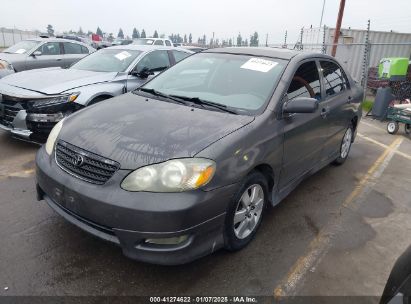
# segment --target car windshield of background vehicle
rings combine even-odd
[[[133,42],[133,44],[142,45],[153,45],[154,41],[153,39],[135,39]]]
[[[278,81],[286,64],[285,60],[270,58],[256,57],[245,55],[241,55],[210,53],[198,53],[182,61],[173,67],[167,70],[145,85],[144,88],[153,89],[163,94],[196,98],[226,106],[248,114],[252,114],[259,110],[265,105]]]
[[[135,50],[109,49],[103,49],[88,56],[82,59],[69,68],[71,69],[86,70],[90,71],[101,72],[124,72],[136,58],[136,57],[143,52]]]
[[[39,44],[40,44],[40,41],[28,40],[24,41],[21,41],[14,45],[8,48],[3,51],[5,53],[24,54],[28,51],[32,49]]]

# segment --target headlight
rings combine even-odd
[[[11,64],[4,60],[0,60],[0,69],[4,69],[13,70],[13,68],[12,64]]]
[[[188,158],[184,159],[177,159],[168,161],[158,164],[151,165],[137,169],[128,175],[123,181],[121,185],[122,188],[128,191],[168,192],[181,192],[189,190],[196,189],[205,185],[212,179],[216,169],[216,165],[214,161],[208,159],[198,158]]]
[[[48,137],[45,147],[47,154],[50,155],[52,154],[56,140],[61,130],[63,123],[64,119],[63,119],[56,124],[51,131]]]
[[[68,95],[59,96],[47,98],[38,99],[33,103],[33,107],[38,108],[46,107],[63,103],[71,102],[75,101],[80,94],[79,92],[75,93],[72,93]]]

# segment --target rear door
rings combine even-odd
[[[89,50],[84,46],[80,44],[68,42],[63,42],[64,56],[63,55],[64,61],[64,67],[68,67],[88,54],[89,54]]]
[[[331,60],[320,60],[321,70],[325,97],[323,103],[328,112],[324,114],[324,119],[328,121],[329,127],[327,139],[322,156],[322,160],[331,159],[338,156],[339,151],[342,138],[350,122],[351,116],[351,107],[350,103],[352,98],[350,88],[349,82],[343,69],[335,62]]]
[[[308,172],[318,164],[328,132],[328,124],[321,114],[323,108],[321,105],[322,94],[318,63],[314,60],[309,60],[301,63],[294,75],[289,86],[286,99],[291,100],[297,97],[304,97],[315,98],[320,101],[320,106],[315,113],[294,113],[283,117],[284,129],[284,144],[283,163],[280,178],[279,187],[280,191],[288,186],[299,180],[304,174]]]
[[[29,56],[27,60],[27,69],[34,69],[52,67],[63,67],[64,65],[62,48],[62,44],[59,42],[48,42],[43,44],[35,50],[41,52],[41,55]]]
[[[139,87],[152,78],[157,75],[163,70],[168,68],[171,64],[169,56],[167,50],[155,50],[142,57],[139,61],[134,68],[132,72],[140,72],[146,68],[149,70],[156,70],[153,75],[148,76],[147,78],[143,78],[129,74],[127,82],[127,91],[132,91]]]

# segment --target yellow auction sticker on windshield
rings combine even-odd
[[[132,55],[128,52],[126,51],[122,51],[124,52],[121,52],[115,55],[115,56],[117,59],[122,61],[123,60],[131,56]]]
[[[260,58],[251,58],[245,63],[241,66],[242,69],[246,69],[251,70],[262,72],[268,72],[278,64],[278,62],[268,60]]]

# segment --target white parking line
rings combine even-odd
[[[318,265],[329,250],[331,246],[331,239],[341,225],[342,217],[336,219],[331,221],[320,231],[315,239],[309,244],[307,253],[299,258],[291,268],[287,275],[274,290],[274,296],[278,299],[285,296],[294,296],[298,291],[304,278],[309,270],[314,268]],[[359,198],[363,198],[383,173],[385,169],[401,144],[404,138],[397,138],[391,145],[387,147],[381,155],[362,178],[358,183],[356,187],[346,199],[340,207],[338,212],[340,215],[344,208],[351,208],[357,202],[358,205]]]

